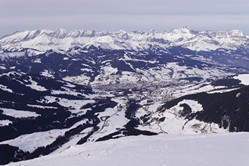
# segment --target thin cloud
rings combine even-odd
[[[150,29],[163,30],[180,27],[186,25],[195,29],[211,29],[215,30],[228,29],[240,29],[249,34],[249,24],[247,20],[249,20],[249,1],[247,0],[228,1],[222,0],[211,0],[207,1],[193,0],[176,0],[172,1],[166,0],[128,0],[124,1],[110,0],[101,1],[93,0],[69,0],[53,1],[45,0],[41,1],[27,0],[0,0],[0,25],[1,29],[0,36],[13,31],[28,29],[39,29],[48,28],[53,29],[58,28],[77,29],[82,28],[86,29],[105,30],[116,30],[121,29],[128,30],[146,30]]]

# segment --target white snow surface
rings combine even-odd
[[[49,106],[35,105],[31,104],[27,104],[27,106],[35,108],[49,109],[58,109],[58,107]]]
[[[55,166],[64,165],[72,165],[77,166],[77,165],[100,166],[125,166],[129,165],[146,166],[219,166],[248,166],[249,160],[249,148],[248,150],[249,142],[249,133],[231,133],[227,134],[212,134],[190,135],[169,135],[147,136],[125,137],[117,139],[100,142],[91,142],[81,145],[71,147],[60,153],[50,155],[31,160],[8,164],[12,166],[36,166],[51,165]]]
[[[203,111],[203,108],[201,104],[200,105],[197,101],[191,100],[187,100],[186,99],[182,100],[181,102],[179,102],[177,106],[179,107],[181,104],[188,104],[192,110],[192,113],[194,113],[198,112]]]
[[[36,90],[37,91],[47,91],[47,89],[46,88],[39,85],[38,84],[37,82],[31,79],[29,81],[32,83],[30,84],[26,84],[26,86],[31,88],[32,89]]]
[[[140,119],[141,119],[142,116],[147,114],[149,111],[151,114],[151,121],[138,126],[138,129],[142,130],[146,130],[159,133],[178,134],[191,134],[212,133],[224,133],[228,132],[228,129],[220,128],[218,124],[212,123],[206,123],[198,120],[194,118],[194,119],[189,120],[182,116],[181,115],[183,108],[181,105],[184,104],[188,105],[191,109],[192,113],[200,112],[204,110],[201,104],[196,101],[192,100],[185,100],[185,99],[181,101],[176,105],[168,109],[167,109],[163,112],[157,111],[158,108],[160,108],[160,103],[151,104],[148,108],[144,107],[139,109],[135,116]],[[157,120],[160,119],[163,118],[165,119],[163,121]]]
[[[249,74],[240,74],[240,75],[233,77],[236,79],[240,80],[241,82],[241,84],[248,85],[249,85]]]
[[[32,152],[38,147],[40,147],[45,146],[50,144],[59,136],[64,134],[66,130],[67,129],[56,129],[47,131],[39,132],[34,132],[36,133],[22,135],[14,139],[1,142],[0,143],[1,144],[8,144],[10,145],[19,147],[21,150],[26,151]]]
[[[124,106],[127,104],[126,101],[119,98],[114,98],[116,99],[111,99],[118,103],[118,105],[113,108],[105,108],[107,109],[103,112],[97,113],[99,114],[98,117],[99,117],[101,121],[99,125],[98,125],[100,129],[93,134],[89,139],[92,140],[96,140],[107,135],[115,132],[122,128],[129,122],[127,118],[125,116],[125,110],[123,109],[127,108]]]
[[[3,85],[0,84],[0,88],[1,90],[6,91],[10,93],[13,93],[12,89],[9,89],[7,86]]]
[[[13,123],[9,120],[0,120],[0,127],[5,126],[9,126],[7,125],[11,124]]]
[[[50,144],[58,138],[58,136],[61,136],[65,134],[65,132],[70,130],[78,126],[79,125],[84,124],[88,121],[85,119],[83,119],[83,120],[76,123],[72,126],[70,128],[60,129],[56,129],[45,131],[40,132],[36,132],[29,134],[25,134],[10,140],[5,140],[7,141],[0,142],[0,144],[7,144],[18,147],[20,149],[24,151],[27,151],[32,152],[39,147],[46,146]],[[79,138],[81,138],[80,136]],[[65,146],[64,144],[63,146]]]
[[[6,36],[0,39],[0,47],[2,50],[15,51],[19,51],[25,48],[29,48],[30,54],[39,54],[49,50],[68,52],[71,48],[71,53],[75,52],[74,47],[88,47],[92,45],[99,47],[99,46],[106,49],[126,49],[139,50],[149,48],[150,45],[156,45],[163,48],[174,46],[182,46],[196,51],[205,50],[203,51],[215,50],[219,48],[236,49],[239,47],[248,45],[248,37],[238,30],[222,31],[218,32],[208,31],[194,31],[186,27],[162,32],[151,31],[147,32],[135,32],[137,31],[129,32],[122,31],[114,32],[99,32],[88,30],[80,30],[68,31],[63,29],[51,30],[37,30],[17,32]],[[10,56],[12,55],[3,52],[3,56]]]
[[[40,115],[34,112],[27,111],[21,110],[17,110],[6,108],[0,108],[2,111],[3,109],[3,114],[13,117],[18,118],[34,118],[40,116]]]

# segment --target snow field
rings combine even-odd
[[[248,166],[249,160],[248,156],[249,154],[249,133],[231,133],[229,134],[192,135],[171,135],[145,136],[127,137],[111,140],[100,142],[91,142],[78,146],[73,146],[60,153],[50,155],[31,160],[8,164],[11,166],[19,165],[26,166],[36,166],[51,165],[55,166],[64,165],[75,165],[73,166],[82,165],[101,166],[105,165],[114,166],[139,165],[148,166],[183,166],[181,165],[190,166],[209,166],[213,165],[222,166],[233,166],[237,165],[242,166]]]

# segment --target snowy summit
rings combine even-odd
[[[169,31],[159,32],[152,30],[148,32],[135,31],[131,32],[120,31],[114,32],[110,32],[106,31],[100,32],[89,30],[80,30],[68,31],[64,29],[50,30],[45,29],[43,30],[23,31],[8,35],[0,39],[0,51],[19,51],[25,49],[33,49],[42,52],[50,50],[67,52],[70,49],[78,47],[87,47],[92,45],[103,48],[108,49],[142,50],[148,48],[152,45],[158,46],[162,48],[166,48],[174,46],[180,46],[197,51],[206,51],[215,50],[221,48],[234,50],[240,47],[248,47],[249,40],[248,37],[238,30],[233,30],[216,32],[210,31],[197,31],[191,30],[186,27],[170,30]]]

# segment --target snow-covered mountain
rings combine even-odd
[[[68,31],[63,29],[53,30],[38,30],[18,32],[4,37],[0,40],[0,46],[1,50],[14,51],[19,51],[23,49],[32,49],[36,54],[50,50],[67,52],[69,50],[76,47],[88,47],[92,45],[106,49],[125,50],[142,50],[150,48],[150,46],[157,46],[163,48],[168,48],[174,46],[180,46],[197,51],[205,51],[216,50],[222,48],[235,50],[241,47],[248,47],[249,41],[247,36],[238,30],[233,30],[217,32],[209,31],[195,31],[184,27],[185,28],[174,29],[169,31],[159,32],[152,30],[148,32],[139,32],[141,31],[127,32],[123,31],[113,32],[103,31],[105,32],[99,32],[87,30],[82,30]]]
[[[52,153],[60,153],[72,146],[89,142],[95,142],[128,136],[144,135],[173,134],[222,133],[232,132],[249,131],[248,112],[249,91],[248,86],[249,60],[248,37],[239,31],[235,30],[221,32],[203,31],[198,32],[184,28],[163,32],[123,32],[99,32],[82,30],[76,31],[68,31],[61,29],[55,31],[49,30],[42,30],[18,32],[0,39],[0,133],[6,133],[0,135],[0,164],[34,158]]]
[[[196,136],[190,135],[163,135],[148,137],[141,136],[117,139],[106,142],[88,143],[78,146],[73,146],[61,153],[57,154],[52,154],[49,156],[44,156],[37,159],[9,164],[11,166],[18,166],[22,165],[29,166],[60,165],[72,165],[76,166],[84,164],[84,165],[99,166],[105,165],[114,166],[139,165],[148,166],[179,166],[183,165],[190,166],[209,166],[213,165],[226,166],[233,166],[237,165],[242,166],[247,166],[249,162],[249,158],[247,156],[249,152],[248,148],[249,144],[248,140],[249,134],[247,133],[235,133],[231,134],[203,135]]]

